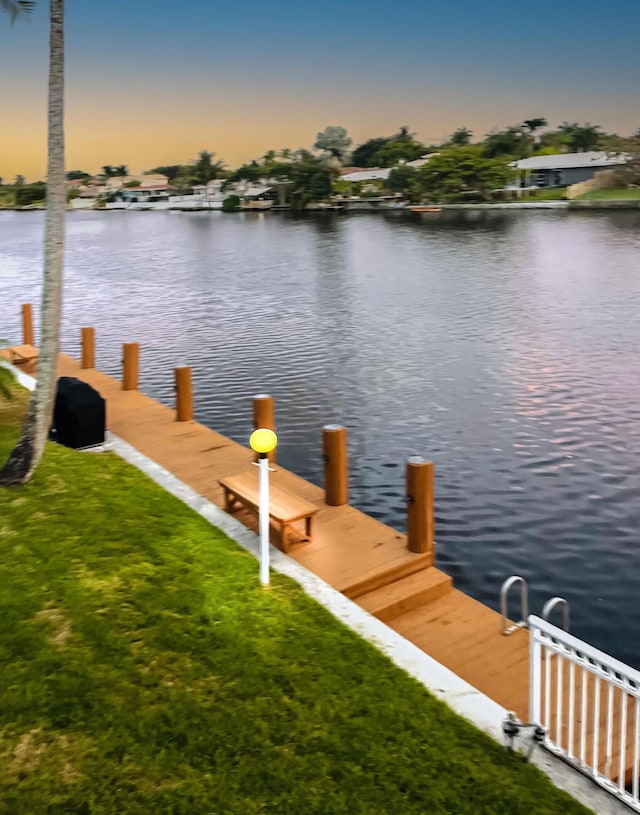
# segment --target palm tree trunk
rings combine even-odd
[[[62,303],[64,247],[64,226],[66,203],[64,137],[64,0],[50,0],[50,57],[49,70],[47,203],[45,227],[44,274],[41,313],[41,331],[37,381],[19,441],[0,473],[0,485],[12,485],[26,482],[34,472],[42,456],[50,427],[56,385]]]

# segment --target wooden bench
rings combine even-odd
[[[269,483],[269,509],[270,519],[276,522],[279,526],[279,538],[277,542],[282,550],[286,553],[289,548],[286,536],[287,531],[292,531],[292,525],[297,522],[305,520],[304,539],[311,540],[312,519],[318,508],[307,500],[288,491],[277,485]],[[223,478],[218,481],[224,490],[225,510],[230,513],[234,511],[236,504],[257,512],[259,507],[259,495],[258,468],[236,475]]]
[[[39,353],[38,349],[30,345],[20,345],[1,349],[0,354],[12,364],[27,374],[34,374],[36,370],[38,357]]]

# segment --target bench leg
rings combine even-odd
[[[234,505],[236,502],[235,497],[227,488],[223,488],[224,490],[224,501],[225,511],[231,514],[233,511]]]
[[[309,541],[311,541],[312,520],[312,516],[310,516],[305,519],[305,530],[306,536]]]
[[[288,527],[283,524],[280,528],[278,535],[278,540],[279,548],[286,554],[289,550],[289,545],[287,537],[287,533]]]

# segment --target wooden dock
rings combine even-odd
[[[527,722],[529,711],[529,631],[524,627],[505,637],[501,632],[501,616],[453,587],[451,578],[432,564],[432,553],[414,553],[408,550],[406,536],[346,504],[335,506],[326,505],[324,490],[277,465],[271,483],[314,505],[312,540],[289,538],[286,548],[290,556],[492,699]],[[176,410],[145,396],[137,390],[137,348],[125,346],[125,362],[129,352],[133,363],[119,381],[94,369],[93,329],[83,329],[83,364],[61,353],[57,375],[77,377],[93,386],[106,399],[108,429],[222,509],[226,499],[219,480],[247,472],[252,467],[253,451],[192,420],[176,422]],[[597,721],[592,716],[596,682],[592,676],[584,683],[581,670],[570,670],[568,664],[560,674],[558,657],[548,657],[549,700],[545,699],[547,684],[541,694],[550,734],[574,755],[597,756],[597,767],[616,783],[621,776],[629,784],[633,771],[632,751],[623,746],[633,744],[635,720],[623,695],[617,691],[599,709]],[[37,349],[28,343],[0,352],[26,372],[33,373],[37,362]],[[564,702],[560,719],[555,708],[560,686],[563,700],[569,700],[572,685],[573,710],[570,717]],[[242,510],[234,515],[257,532],[256,513]],[[617,724],[608,729],[605,708],[610,709]],[[621,749],[620,744],[620,733],[627,732]]]
[[[291,545],[288,555],[370,612],[481,691],[526,720],[528,709],[528,634],[525,629],[505,638],[500,633],[500,615],[454,588],[450,577],[431,565],[431,555],[409,553],[404,535],[350,506],[327,506],[323,490],[278,465],[272,476],[273,483],[317,505],[312,541]],[[134,390],[122,390],[122,382],[93,369],[82,369],[78,361],[61,354],[58,375],[78,377],[95,387],[107,401],[107,417],[110,430],[218,506],[224,507],[224,496],[219,479],[247,471],[253,459],[251,450],[194,421],[176,422],[176,411]],[[236,514],[248,527],[257,530],[256,515],[242,511]]]
[[[278,466],[270,478],[286,497],[304,508],[304,517],[313,517],[313,538],[288,536],[278,541],[291,557],[489,697],[527,722],[529,713],[529,631],[523,627],[504,637],[499,614],[454,588],[450,577],[433,565],[433,507],[423,515],[408,507],[408,525],[411,547],[415,548],[416,527],[426,531],[431,551],[409,552],[407,537],[345,503],[347,490],[346,468],[327,489],[327,501],[343,493],[339,507],[326,504],[324,490]],[[252,467],[253,451],[192,420],[191,369],[176,369],[177,411],[138,392],[139,344],[124,344],[122,382],[95,370],[95,329],[82,328],[82,362],[61,353],[57,375],[75,377],[92,385],[106,400],[108,429],[209,500],[224,509],[225,495],[220,480],[247,473]],[[629,701],[628,694],[609,685],[605,702],[601,681],[557,655],[546,655],[541,701],[550,737],[572,756],[581,756],[615,783],[620,777],[629,785],[640,744],[640,702]],[[22,305],[23,345],[0,349],[0,355],[28,374],[35,373],[39,350],[35,347],[31,305]],[[433,478],[433,469],[425,476],[424,464],[413,467],[412,460],[407,464],[408,494],[415,495],[408,478]],[[269,396],[254,400],[254,416],[258,422],[256,401],[261,401],[261,426],[269,427]],[[250,510],[233,513],[256,532],[259,519]],[[337,444],[335,437],[323,437],[323,443]]]

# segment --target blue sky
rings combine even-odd
[[[489,131],[533,116],[545,116],[553,126],[564,120],[597,123],[624,136],[640,127],[638,37],[640,26],[640,1],[620,0],[611,12],[594,0],[516,4],[497,0],[481,3],[464,0],[446,4],[419,0],[401,4],[371,0],[326,0],[321,5],[279,0],[267,3],[254,0],[67,0],[68,165],[93,171],[104,163],[126,163],[134,170],[187,159],[207,147],[233,165],[272,148],[310,146],[317,132],[328,124],[343,124],[357,143],[408,124],[425,143],[440,141],[458,126],[468,126],[479,138]],[[6,18],[0,19],[0,94],[4,111],[0,145],[0,175],[8,177],[20,171],[32,178],[44,172],[47,18],[44,0],[31,20],[10,26]]]

